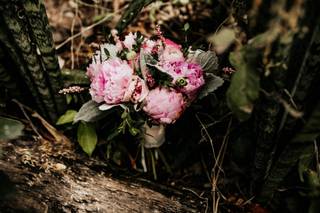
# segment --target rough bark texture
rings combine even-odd
[[[0,199],[0,212],[15,212],[19,211],[24,212],[203,212],[204,208],[201,211],[201,201],[197,198],[190,196],[180,191],[166,187],[161,193],[145,186],[148,183],[143,184],[128,178],[115,179],[107,172],[108,167],[100,161],[90,160],[72,153],[70,146],[63,144],[53,144],[45,140],[26,142],[17,141],[2,148],[4,154],[0,160],[0,178],[7,177],[15,186],[15,190],[4,198]]]

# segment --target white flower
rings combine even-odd
[[[117,46],[112,44],[106,43],[107,44],[103,44],[100,46],[100,50],[97,50],[95,54],[92,59],[93,63],[101,63],[109,59],[117,57],[117,53],[120,51],[118,47]]]
[[[135,32],[134,34],[130,32],[129,34],[125,36],[125,38],[123,42],[124,46],[130,50],[131,50],[134,44],[136,44],[136,41],[137,35]]]

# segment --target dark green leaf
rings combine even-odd
[[[75,110],[68,110],[65,112],[66,113],[61,116],[60,117],[56,123],[56,125],[62,125],[64,124],[73,122],[74,118],[77,113],[77,111]]]
[[[0,140],[11,140],[17,138],[23,134],[22,130],[24,129],[24,125],[19,121],[13,119],[2,117],[0,117]]]
[[[312,199],[310,203],[309,209],[308,213],[319,213],[320,211],[320,202],[319,198],[315,198],[317,199]]]
[[[307,154],[300,156],[298,164],[298,168],[297,168],[298,170],[299,178],[301,182],[304,182],[304,174],[310,167],[311,163],[313,159],[313,153],[307,153]]]
[[[79,125],[77,133],[77,139],[84,152],[86,152],[90,157],[96,146],[97,142],[97,137],[96,132],[92,124],[86,123],[84,122],[80,122]]]
[[[196,61],[202,68],[205,73],[216,73],[218,70],[218,65],[219,67],[218,60],[218,59],[214,51],[205,51],[207,52],[200,50],[196,50],[187,57],[193,61]]]
[[[85,71],[81,70],[74,70],[66,69],[62,69],[62,71],[61,72],[64,83],[64,86],[67,87],[71,85],[77,85],[82,84],[89,85],[90,83],[90,82],[87,76]]]
[[[151,75],[154,79],[156,83],[157,84],[161,86],[171,86],[173,80],[172,76],[166,73],[160,66],[149,64],[147,64],[149,71]]]
[[[293,142],[311,142],[315,140],[320,134],[320,103],[318,103],[307,122],[303,128],[299,133],[297,133],[293,140]]]
[[[72,100],[72,95],[68,94],[66,94],[66,100],[67,104],[70,104]]]
[[[125,27],[129,25],[137,16],[143,8],[144,7],[151,3],[154,0],[133,0],[129,5],[129,6],[124,13],[117,24],[116,29],[121,33]]]
[[[107,141],[111,141],[112,140],[116,137],[120,135],[122,133],[122,129],[116,128],[109,136],[108,134]]]
[[[231,84],[227,92],[227,101],[230,108],[236,115],[241,121],[245,120],[249,118],[254,106],[254,102],[259,96],[260,82],[260,78],[257,72],[256,64],[258,59],[258,50],[250,47],[251,46],[247,46],[238,51],[230,53],[230,63],[234,66],[237,71],[233,75],[231,80]]]
[[[82,106],[77,114],[75,115],[74,120],[73,122],[75,123],[79,121],[92,122],[94,122],[105,117],[105,116],[109,114],[109,111],[102,111],[98,108],[100,104],[97,103],[92,100],[90,100]]]
[[[198,96],[198,99],[204,98],[205,97],[216,90],[218,88],[224,83],[224,80],[221,78],[211,73],[207,73],[205,76],[205,84],[201,90]]]

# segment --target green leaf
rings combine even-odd
[[[166,72],[163,68],[157,65],[149,64],[147,64],[149,71],[151,75],[154,79],[156,83],[157,84],[163,86],[171,86],[173,79],[173,77],[167,73]]]
[[[74,118],[77,113],[77,111],[75,110],[67,110],[63,115],[59,117],[58,122],[57,120],[56,125],[62,125],[64,124],[73,122]]]
[[[103,118],[109,114],[111,112],[107,111],[102,111],[98,108],[100,104],[95,102],[92,100],[91,100],[87,102],[80,108],[79,112],[75,115],[73,122],[75,123],[79,121],[90,122],[94,122]]]
[[[218,53],[222,53],[235,41],[236,37],[236,35],[234,29],[228,28],[227,27],[222,29],[213,35],[208,38],[209,42],[213,43],[217,52]]]
[[[90,157],[96,146],[97,142],[97,137],[96,132],[92,124],[81,122],[79,125],[77,133],[77,139],[84,152],[86,152]]]
[[[311,202],[310,204],[308,213],[319,213],[320,211],[320,202],[319,198],[315,198],[317,199],[313,199],[309,202]]]
[[[205,97],[216,90],[218,88],[224,83],[224,80],[221,78],[211,73],[207,73],[205,76],[205,84],[201,90],[198,96],[198,99],[201,99]]]
[[[320,101],[316,106],[307,122],[304,126],[302,130],[298,133],[297,133],[293,139],[293,142],[311,142],[315,140],[316,138],[320,136]]]
[[[183,29],[186,33],[190,28],[190,24],[189,23],[185,23]]]
[[[256,64],[258,60],[258,49],[255,49],[249,46],[244,46],[240,51],[232,52],[229,57],[230,63],[234,66],[237,71],[233,75],[231,80],[231,84],[227,92],[227,99],[228,105],[238,118],[241,121],[247,120],[249,118],[254,106],[254,102],[259,96],[260,83],[260,79],[259,75],[257,71]]]
[[[304,178],[304,173],[309,169],[311,164],[313,160],[313,153],[307,153],[305,154],[300,156],[297,169],[298,171],[299,178],[301,182],[302,182],[306,181],[304,180],[305,176]]]
[[[72,100],[72,95],[68,94],[66,94],[66,100],[67,104],[70,104]]]
[[[22,130],[24,129],[24,125],[19,121],[13,119],[2,117],[0,117],[0,140],[11,140],[17,138],[23,134]]]
[[[151,3],[151,2],[155,0],[133,0],[135,1],[131,1],[131,2],[126,10],[123,14],[118,23],[117,24],[116,29],[121,33],[124,29],[126,27],[135,19],[143,8],[144,7]]]
[[[189,55],[188,56],[188,60],[194,61],[199,64],[205,73],[217,73],[219,64],[218,63],[218,58],[215,53],[216,52],[210,51],[205,51],[198,49],[194,51],[190,51]]]
[[[286,177],[293,168],[295,168],[300,157],[300,161],[298,165],[298,173],[301,180],[308,184],[310,189],[315,188],[320,188],[320,182],[316,173],[307,168],[314,162],[314,140],[318,137],[320,132],[320,128],[318,124],[320,116],[320,102],[315,108],[309,119],[304,126],[300,132],[298,132],[294,138],[286,144],[286,146],[279,155],[273,166],[270,171],[265,181],[261,190],[261,193],[258,198],[258,201],[264,203],[270,202],[279,187],[284,181]],[[308,192],[309,195],[314,194],[320,195],[319,191],[312,190]],[[319,185],[316,187],[314,186]]]
[[[140,130],[134,127],[131,127],[130,126],[129,131],[132,136],[135,136],[140,133]]]
[[[65,88],[66,87],[73,85],[77,85],[82,84],[89,85],[90,83],[90,82],[87,76],[85,71],[81,70],[73,70],[67,69],[63,69],[62,68],[61,73],[63,80]]]

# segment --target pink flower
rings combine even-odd
[[[131,50],[134,44],[136,44],[137,33],[136,35],[136,33],[134,34],[130,32],[129,34],[125,36],[125,38],[123,42],[123,45],[130,50]]]
[[[161,88],[157,87],[149,92],[149,93],[145,100],[145,105],[143,109],[146,113],[148,115],[157,122],[161,123],[170,124],[175,122],[180,116],[184,110],[186,105],[186,102],[185,102],[182,94],[177,92],[174,90],[170,90],[165,88]]]
[[[98,74],[102,66],[102,64],[100,63],[94,63],[94,60],[93,63],[90,64],[88,68],[87,66],[87,71],[86,73],[90,80],[92,81],[94,77]]]
[[[137,76],[138,75],[133,75],[132,77],[129,85],[123,99],[123,102],[127,102],[130,101],[134,103],[142,102],[145,99],[149,92],[149,90],[144,80]]]
[[[95,65],[91,66],[90,64],[88,73],[89,77],[92,76],[91,80],[90,91],[93,100],[99,103],[104,101],[108,104],[118,104],[122,102],[124,98],[126,91],[129,86],[130,82],[132,78],[133,72],[132,68],[124,61],[123,61],[118,58],[113,58],[115,59],[110,59],[100,64],[96,70],[94,70],[95,74],[92,74],[92,70],[90,67],[96,67]]]
[[[164,43],[164,49],[162,53],[160,53],[159,60],[163,63],[168,62],[179,61],[183,61],[185,60],[183,54],[181,50],[181,46],[168,39],[165,39],[163,43]]]
[[[153,53],[157,45],[157,41],[149,40],[151,39],[146,39],[142,45],[143,52],[147,54],[149,54]]]
[[[190,63],[183,61],[178,61],[176,62],[172,62],[166,63],[162,65],[164,71],[165,71],[174,78],[172,83],[176,85],[178,88],[178,90],[185,94],[192,100],[195,96],[197,92],[204,84],[205,83],[202,69],[200,65],[194,63]]]

